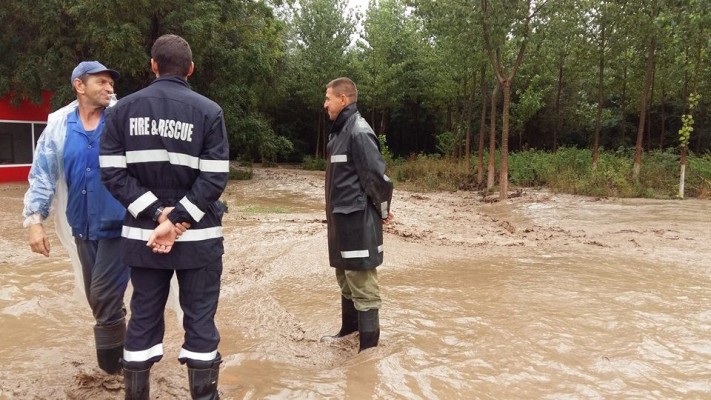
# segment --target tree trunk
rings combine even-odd
[[[321,154],[323,159],[327,158],[327,152],[328,136],[329,132],[328,131],[327,118],[327,114],[325,110],[322,110],[322,118],[320,118],[322,123],[322,145]]]
[[[680,174],[679,197],[684,199],[685,170],[687,164],[688,142],[682,147],[680,162]],[[692,84],[692,94],[698,94],[698,82],[701,60],[701,50],[704,42],[700,40],[699,43],[695,60],[694,74]],[[689,104],[688,110],[688,114],[693,116],[694,108]],[[700,37],[704,37],[702,31]],[[700,137],[701,133],[696,134]]]
[[[416,146],[419,146],[420,126],[419,113],[420,109],[419,106],[419,102],[415,102],[414,105],[414,112],[415,132],[416,142]],[[417,151],[420,151],[419,147],[416,147]]]
[[[598,79],[598,103],[596,113],[595,126],[592,161],[593,169],[597,169],[599,154],[599,144],[602,112],[604,104],[604,74],[605,60],[604,56],[605,52],[605,25],[603,21],[601,32],[600,49],[600,53],[598,71],[599,72]]]
[[[531,12],[532,0],[527,1],[527,9],[530,13],[526,18],[523,32],[523,36],[518,53],[510,72],[506,74],[501,57],[501,49],[497,48],[495,53],[492,48],[489,36],[488,17],[487,13],[488,5],[487,0],[482,0],[483,22],[483,32],[484,46],[486,50],[497,80],[504,94],[504,104],[502,112],[502,132],[501,155],[500,188],[500,199],[506,199],[508,187],[508,147],[509,125],[510,93],[512,83],[520,66],[527,46],[531,20],[540,8]],[[541,7],[546,3],[544,2]]]
[[[476,88],[475,81],[476,83],[476,71],[473,71],[472,78],[472,87],[470,96],[467,107],[467,128],[465,142],[465,158],[467,175],[469,175],[471,171],[471,137],[473,121],[473,117],[474,103]]]
[[[687,152],[688,146],[683,146],[681,151],[680,168],[680,175],[679,190],[678,197],[683,199],[685,195],[685,172],[687,161]]]
[[[448,103],[447,106],[446,116],[445,125],[445,131],[450,132],[452,132],[452,107],[451,103]]]
[[[504,200],[507,198],[508,186],[508,151],[509,129],[510,91],[511,93],[511,79],[506,79],[503,84],[503,97],[502,122],[501,156],[501,165],[499,179],[500,192],[499,197],[500,200]]]
[[[699,94],[698,88],[698,84],[699,78],[702,59],[702,50],[704,47],[704,42],[703,38],[705,37],[703,28],[698,35],[700,39],[697,46],[697,52],[695,56],[695,61],[694,74],[692,86],[693,93]],[[701,142],[702,136],[702,130],[698,128],[696,135],[696,152],[700,153]],[[692,132],[692,136],[695,134]]]
[[[323,111],[319,111],[317,117],[317,138],[315,150],[315,159],[319,159],[319,156],[321,144],[321,138],[322,134],[321,132],[323,123],[322,118],[323,120]]]
[[[498,83],[495,81],[491,97],[490,133],[489,138],[488,172],[487,175],[487,190],[492,189],[494,185],[495,173],[495,159],[496,137],[496,123],[497,105]]]
[[[652,132],[651,115],[650,108],[653,103],[654,99],[655,86],[656,80],[656,62],[653,71],[652,76],[652,80],[649,99],[647,105],[647,110],[646,114],[647,116],[647,120],[645,128],[647,135],[646,145],[644,146],[648,152],[651,151],[652,143],[651,136],[652,138]]]
[[[662,80],[661,96],[660,115],[661,122],[660,123],[659,148],[660,151],[663,151],[664,147],[664,141],[666,133],[666,119],[667,121],[665,102],[666,95],[665,86],[665,80]]]
[[[483,161],[485,141],[484,136],[486,129],[486,111],[487,109],[486,94],[485,65],[482,64],[481,71],[481,112],[479,134],[478,154],[477,171],[477,183],[478,187],[481,187],[483,182]]]
[[[622,90],[621,97],[620,105],[621,115],[621,131],[622,129],[621,146],[626,148],[626,131],[627,125],[625,119],[625,112],[627,97],[626,99],[627,79],[628,72],[627,69],[628,68],[626,59],[625,57],[623,68]]]
[[[379,133],[382,135],[385,135],[387,131],[386,124],[386,120],[387,112],[386,108],[383,108],[382,111],[381,116]]]
[[[654,68],[654,59],[656,44],[655,38],[653,37],[649,40],[645,79],[640,101],[640,113],[636,144],[633,171],[633,179],[638,180],[640,172],[643,147],[643,140],[646,117],[646,113],[651,84],[652,76]]]
[[[555,111],[555,119],[553,135],[553,153],[557,152],[558,144],[558,139],[560,128],[561,123],[560,110],[560,105],[562,93],[563,81],[563,70],[565,57],[563,56],[560,61],[558,67],[558,77],[556,94]]]

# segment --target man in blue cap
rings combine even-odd
[[[125,332],[125,308],[123,300],[129,277],[127,266],[120,261],[120,238],[125,209],[106,189],[101,180],[99,164],[99,141],[104,128],[104,110],[115,102],[114,83],[120,74],[97,61],[85,61],[78,64],[72,73],[70,82],[76,94],[76,100],[49,115],[47,126],[38,140],[29,177],[29,188],[24,197],[24,225],[29,231],[29,243],[32,251],[49,257],[50,245],[43,223],[49,214],[54,199],[55,229],[72,260],[79,289],[84,291],[96,322],[94,329],[98,366],[109,374],[120,374]]]

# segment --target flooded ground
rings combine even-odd
[[[333,270],[328,267],[323,206],[323,173],[284,169],[256,169],[253,181],[231,182],[224,198],[231,208],[225,218],[226,253],[221,300],[217,317],[222,339],[220,350],[225,360],[219,380],[222,399],[658,399],[711,397],[711,298],[709,269],[711,261],[711,202],[703,200],[668,201],[633,199],[599,199],[529,191],[504,203],[488,204],[476,193],[416,193],[396,189],[393,210],[397,219],[386,228],[384,265],[379,270],[384,305],[381,311],[381,346],[358,354],[355,334],[334,345],[319,343],[320,336],[338,331],[341,307]],[[121,378],[105,376],[95,365],[91,316],[87,305],[74,294],[74,280],[66,253],[53,235],[50,259],[30,252],[21,223],[23,184],[0,186],[0,373],[0,399],[114,399],[123,397]],[[169,314],[164,359],[152,368],[151,394],[154,399],[189,398],[186,369],[176,361],[183,334],[174,315]]]

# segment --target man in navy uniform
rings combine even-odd
[[[157,39],[151,50],[151,67],[156,79],[147,87],[122,99],[106,114],[106,132],[101,142],[100,161],[103,180],[109,190],[127,209],[122,231],[123,261],[131,267],[131,281],[134,288],[123,356],[123,364],[126,399],[149,399],[149,374],[151,366],[163,357],[164,312],[173,273],[178,276],[180,305],[183,311],[184,341],[177,359],[188,366],[190,392],[194,399],[218,399],[217,383],[221,356],[217,349],[220,338],[214,319],[218,303],[222,269],[223,241],[221,223],[223,207],[219,199],[226,186],[229,168],[227,136],[222,109],[218,104],[191,90],[187,82],[194,68],[190,46],[183,38],[175,35],[164,35]]]
[[[323,337],[324,341],[339,338],[354,332],[359,331],[360,351],[377,346],[380,334],[379,317],[381,301],[376,268],[383,263],[383,223],[388,223],[393,217],[390,209],[393,187],[392,183],[385,173],[386,165],[380,152],[379,143],[373,131],[357,110],[357,89],[355,83],[348,78],[339,78],[327,83],[324,107],[333,123],[329,136],[325,189],[329,255],[330,265],[334,267],[341,294],[342,327],[336,335]]]

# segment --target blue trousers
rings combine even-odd
[[[214,319],[218,305],[222,267],[222,260],[218,263],[195,269],[159,269],[136,267],[131,267],[131,281],[134,289],[131,301],[131,316],[129,320],[124,351],[124,360],[128,362],[158,362],[163,356],[163,338],[165,330],[164,311],[170,289],[170,281],[174,272],[177,276],[179,287],[179,302],[183,312],[184,342],[178,358],[182,363],[189,360],[204,361],[211,361],[217,358],[217,348],[220,338]]]
[[[129,268],[120,261],[120,247],[121,239],[117,238],[97,240],[84,240],[75,238],[78,254],[82,268],[85,293],[96,322],[96,326],[108,327],[123,323],[126,314],[123,300],[129,277]]]

